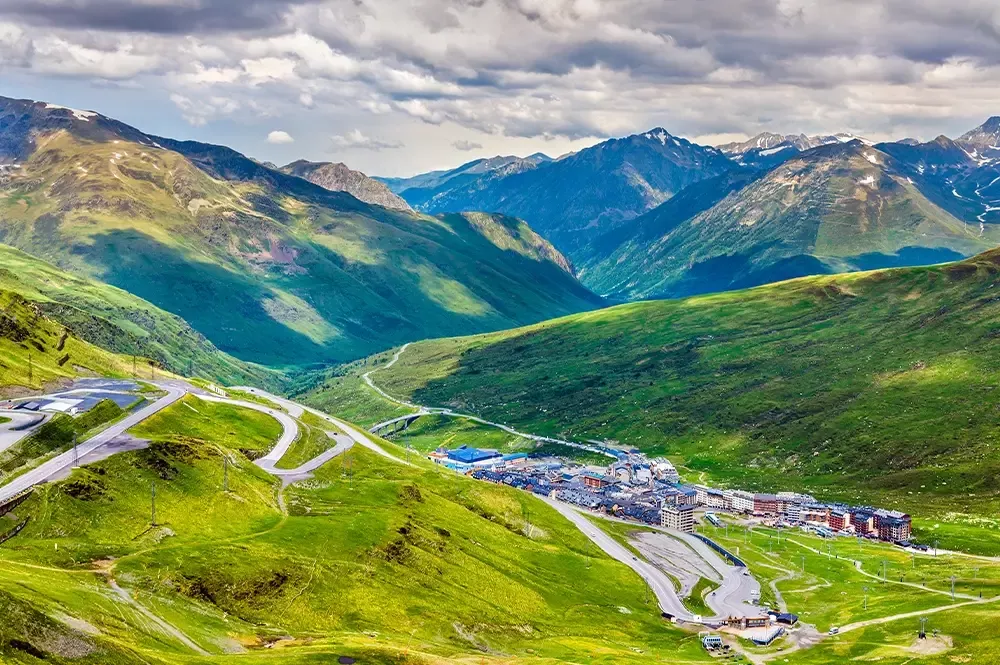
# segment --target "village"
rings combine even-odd
[[[782,527],[799,527],[825,538],[848,536],[878,540],[923,550],[927,546],[911,544],[911,516],[902,512],[876,507],[821,502],[807,494],[783,491],[772,494],[733,489],[719,489],[700,484],[683,484],[673,463],[664,458],[651,459],[637,450],[624,451],[608,447],[594,447],[610,461],[606,467],[576,463],[554,456],[537,457],[524,453],[503,454],[495,450],[462,446],[449,450],[440,448],[427,455],[433,462],[480,480],[507,485],[593,511],[597,511],[620,518],[690,533],[695,530],[696,514],[713,525],[722,525],[714,511],[726,512],[765,526]]]

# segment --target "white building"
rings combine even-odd
[[[703,485],[692,485],[696,491],[696,496],[697,504],[703,506],[714,509],[724,509],[727,507],[723,491]]]
[[[730,502],[731,508],[734,512],[748,513],[749,514],[754,512],[754,494],[743,490],[726,490],[723,495],[728,497]]]
[[[668,460],[664,458],[657,458],[651,461],[651,470],[654,477],[659,480],[672,483],[679,482],[679,474],[673,464]]]
[[[690,505],[682,505],[664,504],[661,511],[661,526],[667,528],[689,533],[694,532],[694,506]]]

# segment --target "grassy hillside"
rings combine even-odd
[[[937,263],[964,258],[995,246],[1000,238],[997,226],[965,222],[940,205],[941,196],[926,197],[930,190],[909,165],[882,151],[855,141],[809,150],[762,174],[731,173],[690,187],[675,198],[597,240],[583,265],[582,279],[596,291],[618,299],[684,296],[757,285],[807,275]]]
[[[96,281],[74,276],[46,262],[6,245],[0,245],[0,288],[20,295],[48,317],[66,327],[72,334],[97,346],[117,353],[153,359],[162,367],[187,376],[204,376],[229,383],[255,382],[261,385],[273,384],[278,378],[276,373],[238,360],[221,352],[202,335],[194,330],[184,320],[122,290]]]
[[[452,406],[530,431],[583,439],[611,439],[652,452],[672,454],[692,469],[725,481],[756,487],[801,486],[846,499],[883,497],[915,509],[936,500],[960,522],[964,513],[995,504],[1000,496],[1000,456],[997,451],[1000,416],[990,397],[1000,383],[1000,352],[995,342],[1000,304],[1000,250],[952,265],[802,279],[749,290],[683,300],[635,303],[496,334],[412,344],[396,364],[373,375],[382,388],[420,404]]]
[[[519,222],[497,215],[430,217],[373,206],[259,164],[227,148],[147,136],[99,115],[80,120],[67,111],[14,100],[0,100],[3,140],[31,133],[32,140],[0,158],[18,159],[18,167],[0,171],[0,240],[71,271],[120,287],[187,321],[215,346],[243,360],[278,366],[349,360],[404,341],[438,335],[498,329],[597,306],[601,301],[577,282],[558,253]]]
[[[401,190],[400,195],[418,209],[436,212],[479,210],[497,211],[523,218],[575,262],[589,254],[589,245],[601,234],[658,205],[689,185],[731,170],[736,166],[716,149],[695,144],[673,136],[658,127],[646,133],[608,140],[555,161],[519,160],[474,177],[456,176],[430,191],[417,187]]]
[[[22,392],[26,389],[39,389],[58,381],[83,374],[95,374],[121,376],[131,372],[131,359],[108,352],[76,337],[66,327],[47,316],[39,305],[24,298],[21,294],[3,289],[0,280],[0,396]]]
[[[139,653],[153,662],[214,662],[211,656],[201,659],[136,611],[137,603],[179,630],[207,653],[242,662],[275,661],[266,647],[279,640],[282,663],[323,662],[347,654],[365,662],[576,662],[583,653],[594,663],[638,663],[672,657],[684,662],[705,662],[694,635],[670,628],[648,604],[641,580],[625,567],[609,560],[567,521],[531,495],[442,472],[425,462],[404,468],[359,447],[322,468],[314,479],[279,492],[276,484],[232,446],[248,438],[263,443],[277,433],[252,417],[235,426],[224,423],[221,414],[192,415],[208,405],[196,401],[174,405],[135,432],[154,441],[149,449],[120,454],[75,472],[68,480],[42,488],[17,512],[16,519],[32,518],[24,532],[0,548],[0,603],[5,593],[36,611],[68,617],[69,625],[93,628],[86,638],[102,653],[114,648]],[[112,593],[99,593],[113,578],[136,602],[114,602]],[[230,457],[230,493],[222,493],[222,455]],[[157,526],[150,527],[150,491],[156,482]],[[32,647],[48,654],[52,646],[33,638]]]

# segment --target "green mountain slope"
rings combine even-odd
[[[601,301],[577,282],[551,248],[518,223],[501,217],[454,216],[435,218],[366,205],[348,194],[332,191],[261,165],[228,148],[149,136],[101,115],[0,98],[0,162],[8,162],[0,172],[0,240],[71,271],[110,283],[186,320],[217,347],[241,359],[272,365],[293,365],[351,359],[409,339],[502,328],[597,306]]]
[[[19,292],[8,290],[8,279],[0,272],[0,397],[21,392],[26,388],[39,389],[56,382],[83,374],[97,374],[109,376],[123,376],[132,371],[131,359],[114,354],[80,339],[63,325],[49,316],[41,304],[28,300]]]
[[[886,153],[857,141],[818,147],[797,156],[762,174],[732,173],[694,186],[652,211],[623,225],[614,236],[596,244],[602,255],[586,262],[582,276],[587,285],[614,298],[674,297],[757,285],[800,276],[942,262],[966,257],[995,246],[1000,238],[999,227],[966,223],[927,198],[904,164]]]
[[[756,487],[810,486],[856,500],[855,488],[865,488],[868,498],[886,491],[911,508],[933,500],[981,506],[1000,499],[1000,416],[992,396],[1000,382],[1000,325],[1000,250],[945,266],[806,278],[749,290],[681,300],[633,303],[502,333],[412,344],[395,365],[374,375],[383,389],[421,404],[454,406],[527,431],[584,439],[611,439],[649,451],[675,455],[693,469]]]
[[[236,359],[221,352],[180,318],[117,288],[98,282],[73,276],[43,261],[8,246],[0,245],[0,289],[16,294],[50,319],[66,327],[73,335],[98,347],[120,354],[135,355],[156,361],[157,365],[179,374],[205,377],[230,383],[258,382],[263,385],[271,384],[279,378],[275,373]]]
[[[6,594],[44,614],[61,616],[69,625],[93,628],[84,638],[97,653],[126,652],[119,662],[327,663],[344,654],[362,663],[528,663],[579,662],[579,654],[598,654],[591,662],[637,664],[681,655],[686,662],[708,662],[694,637],[668,624],[647,602],[642,580],[626,567],[608,558],[569,522],[533,495],[442,472],[423,460],[405,468],[358,446],[350,452],[350,464],[338,459],[322,467],[314,480],[283,488],[251,463],[234,444],[266,445],[276,425],[223,414],[191,398],[145,422],[134,434],[153,440],[148,449],[120,454],[76,471],[66,481],[43,487],[17,511],[16,520],[32,518],[23,532],[0,548],[0,608]],[[134,600],[175,627],[208,653],[203,660],[107,590],[110,579],[128,591]],[[150,486],[157,487],[157,526],[149,528]],[[31,645],[53,658],[54,646],[32,635]],[[229,492],[222,492],[224,456],[229,460]],[[16,521],[0,516],[0,533]],[[0,659],[15,651],[0,641]]]
[[[719,151],[672,136],[660,127],[645,133],[607,141],[555,161],[519,160],[471,179],[465,175],[446,180],[431,197],[421,188],[397,190],[414,207],[431,212],[477,210],[497,211],[522,218],[576,263],[589,255],[589,244],[594,238],[665,201],[688,185],[733,169],[735,165]]]

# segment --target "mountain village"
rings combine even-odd
[[[621,518],[691,533],[699,518],[717,526],[721,524],[714,511],[723,511],[759,524],[776,527],[798,527],[823,537],[851,536],[889,542],[910,548],[911,518],[909,514],[884,508],[821,502],[811,495],[781,490],[774,494],[682,483],[674,465],[666,458],[649,458],[638,450],[623,451],[606,447],[599,448],[611,460],[607,467],[580,464],[551,456],[535,457],[526,453],[502,454],[495,450],[463,446],[450,450],[439,448],[427,456],[433,462],[480,480],[507,485],[552,498],[589,510],[598,511]]]

